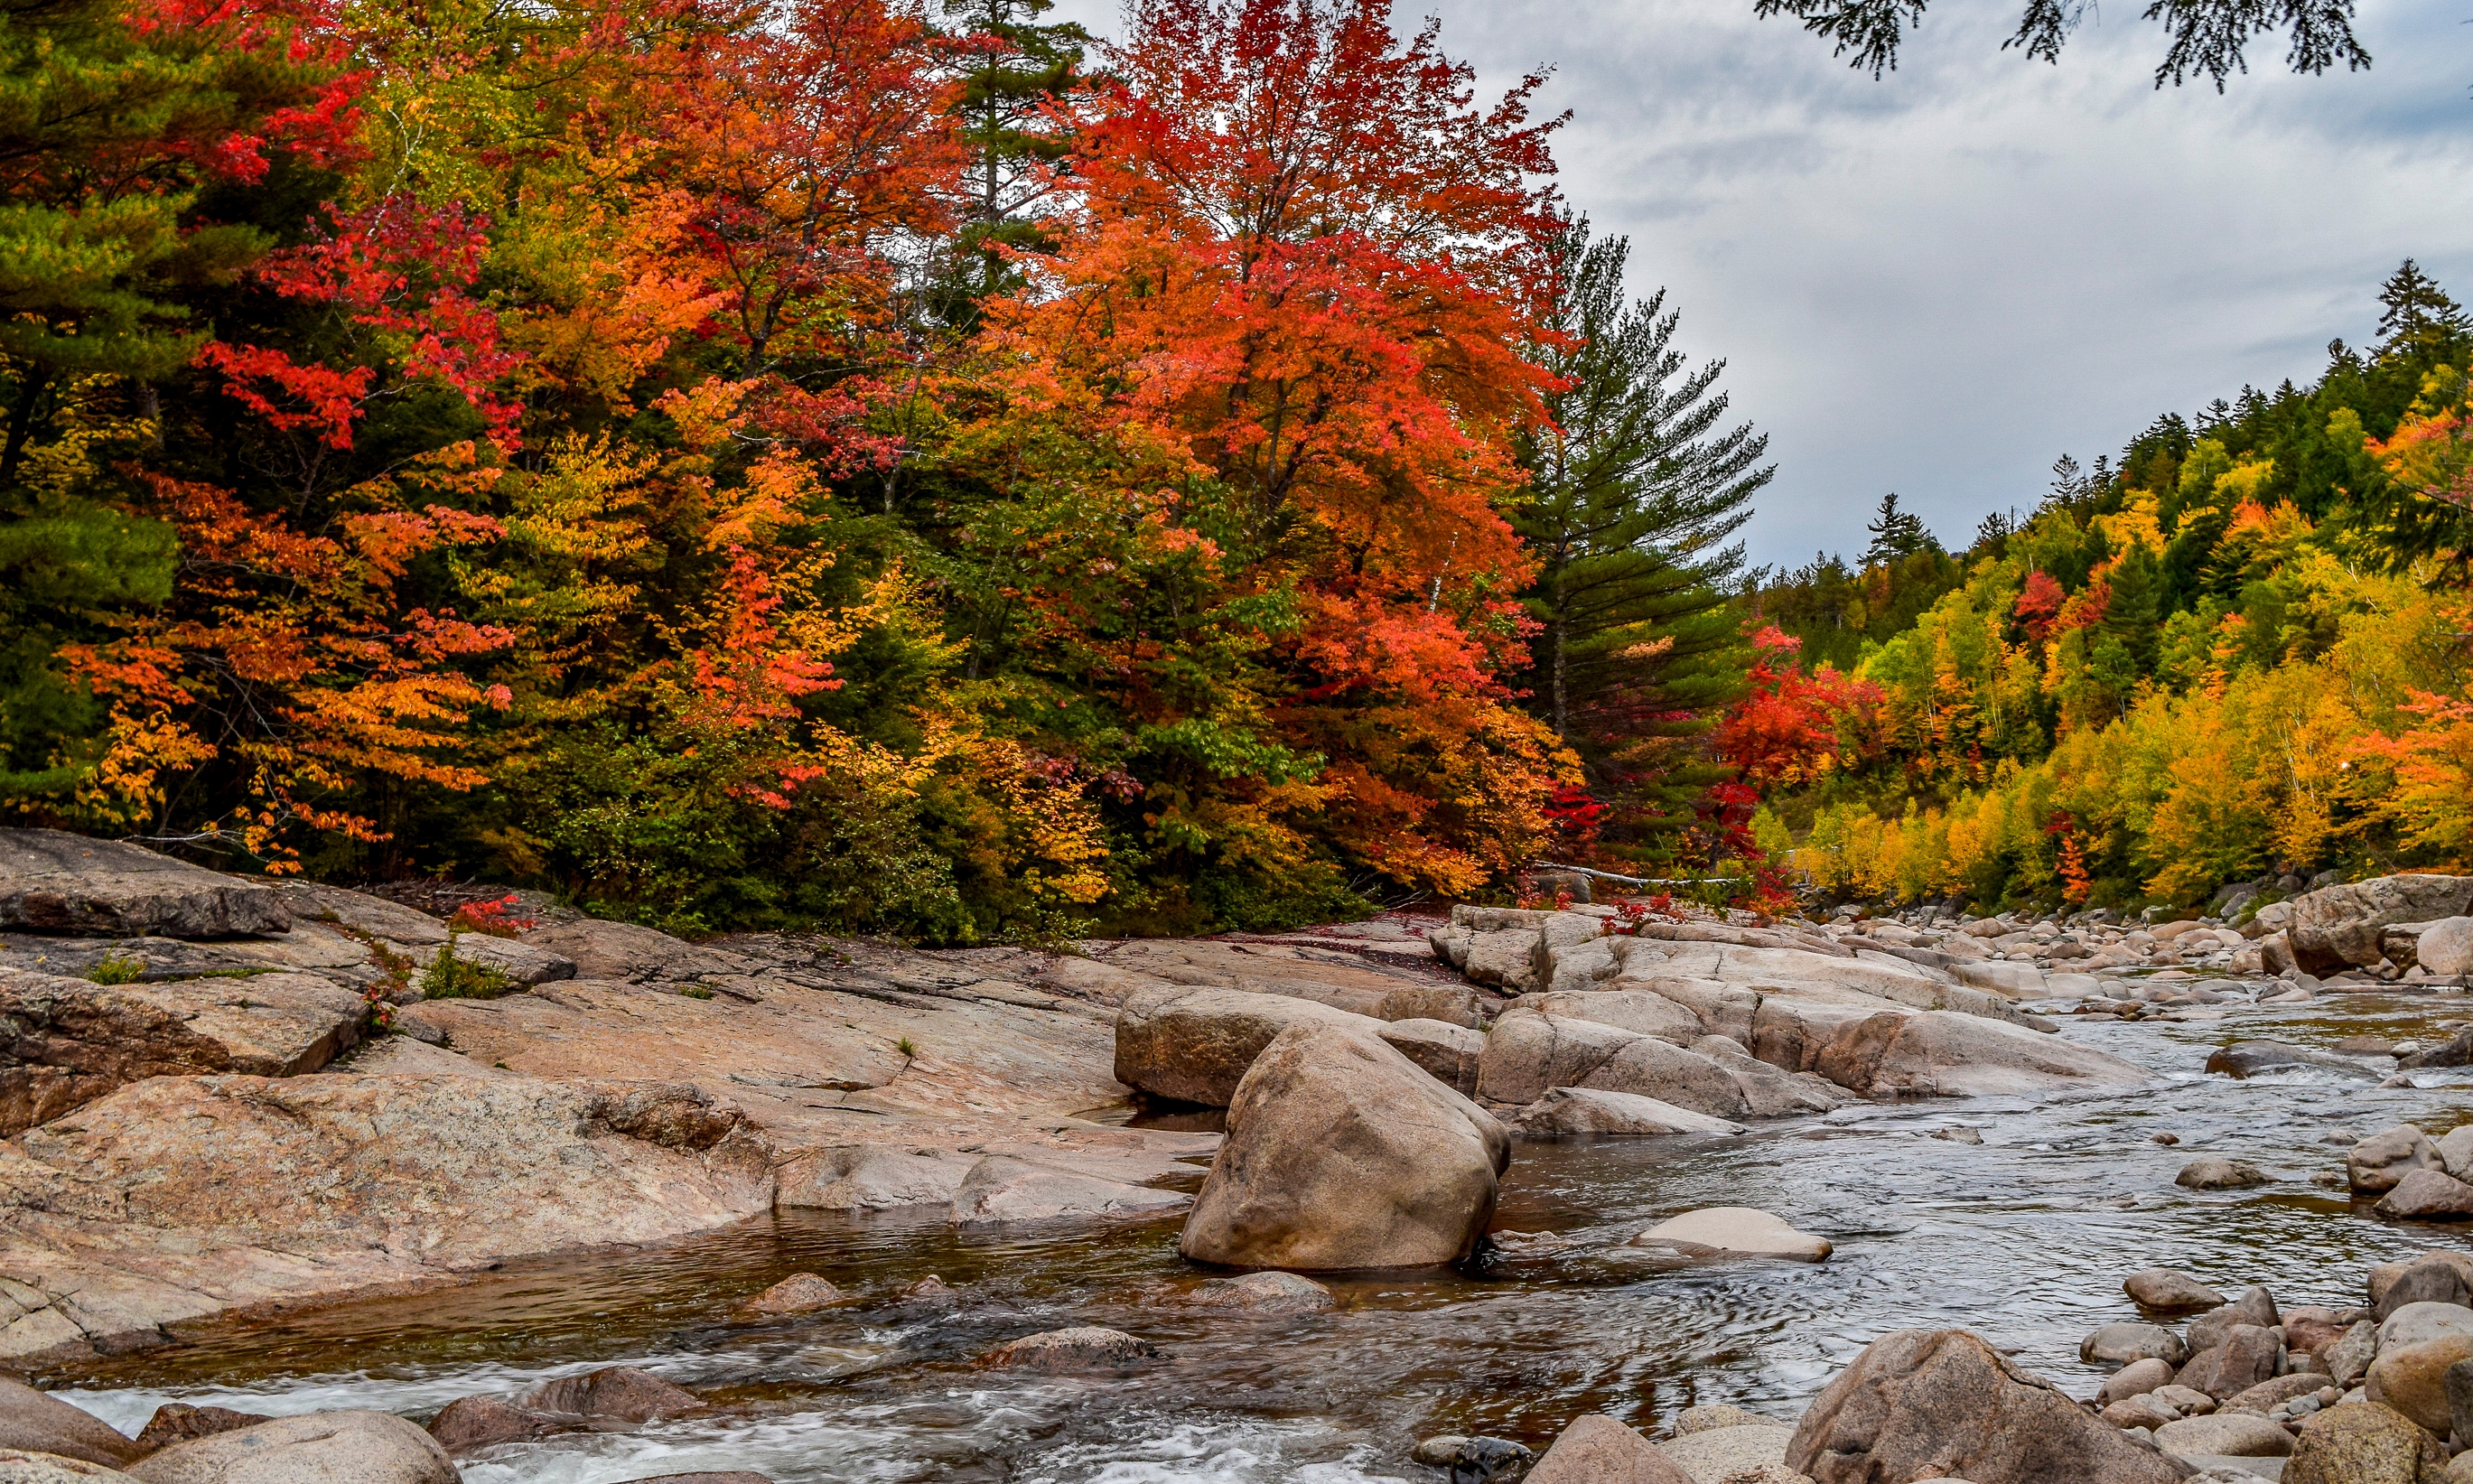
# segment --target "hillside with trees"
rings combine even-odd
[[[1406,896],[1500,894],[1539,854],[1707,858],[1707,790],[1733,786],[1705,742],[1748,662],[1727,602],[1764,440],[1727,419],[1716,363],[1686,361],[1663,297],[1627,300],[1621,242],[1596,241],[1553,187],[1552,121],[1530,115],[1536,79],[1482,103],[1432,30],[1398,33],[1382,1],[1146,0],[1106,48],[1028,0],[567,0],[538,7],[331,5],[323,0],[49,0],[8,11],[7,324],[0,334],[0,818],[140,841],[227,867],[353,881],[425,876],[542,885],[596,911],[688,931],[781,924],[956,943],[1300,923]]]
[[[2473,320],[2410,260],[2380,290],[2376,345],[2361,351],[2337,342],[2317,383],[2218,400],[2193,419],[2168,414],[2089,469],[2063,458],[2047,497],[2029,515],[1988,516],[1965,552],[1946,552],[1887,499],[1860,563],[1824,556],[1796,571],[1753,573],[1738,607],[1760,653],[1751,694],[1725,720],[1719,749],[1767,801],[1756,826],[1767,854],[1829,892],[1997,903],[2188,904],[2245,877],[2463,867],[2473,862],[2473,613],[2463,562],[2473,528],[2473,446],[2464,425]]]

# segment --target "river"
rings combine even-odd
[[[1252,1317],[1180,1302],[1201,1274],[1175,1256],[1177,1220],[1060,1234],[969,1235],[936,1226],[784,1215],[653,1252],[513,1266],[467,1286],[244,1326],[43,1378],[131,1432],[167,1400],[276,1414],[362,1405],[422,1417],[463,1394],[513,1395],[540,1379],[625,1362],[702,1391],[717,1406],[694,1420],[506,1446],[463,1468],[468,1484],[606,1484],[662,1472],[748,1468],[780,1481],[1004,1481],[1008,1484],[1236,1484],[1439,1477],[1405,1461],[1419,1437],[1486,1431],[1542,1447],[1573,1416],[1605,1410],[1652,1431],[1688,1404],[1728,1400],[1789,1418],[1870,1339],[1898,1327],[1972,1328],[2078,1397],[2092,1394],[2101,1374],[2077,1360],[2078,1339],[2103,1322],[2135,1316],[2119,1284],[2139,1267],[2179,1266],[2226,1290],[2265,1282],[2281,1304],[2361,1303],[2367,1265],[2462,1239],[2446,1229],[2390,1225],[2309,1177],[2342,1167],[2343,1139],[2407,1120],[2437,1132],[2473,1115],[2473,1072],[2424,1072],[2403,1089],[2316,1069],[2236,1081],[2200,1070],[2211,1048],[2263,1035],[2323,1046],[2351,1034],[2431,1037],[2469,1011],[2462,997],[2339,994],[2300,1007],[2235,1008],[2221,1019],[2165,1022],[2066,1017],[2062,1034],[2152,1067],[2159,1083],[2121,1096],[1873,1104],[1764,1126],[1744,1137],[1518,1144],[1495,1227],[1542,1236],[1498,1247],[1467,1270],[1334,1280],[1335,1311],[1299,1318]],[[1761,1206],[1837,1243],[1830,1261],[1674,1268],[1631,1256],[1623,1241],[1667,1214],[1718,1204]],[[1123,1379],[1064,1379],[976,1370],[970,1358],[1005,1339],[1077,1323],[1110,1326],[1154,1340],[1164,1358]],[[824,1274],[860,1302],[794,1320],[732,1325],[730,1305],[801,1270]],[[2261,1189],[2208,1194],[2178,1189],[2173,1176],[2201,1153],[2252,1160],[2283,1179]],[[955,1290],[950,1301],[901,1297],[930,1273]]]

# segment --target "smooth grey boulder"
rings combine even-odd
[[[2209,1349],[2221,1343],[2234,1326],[2246,1325],[2273,1328],[2279,1322],[2280,1316],[2269,1292],[2262,1286],[2253,1286],[2243,1293],[2237,1300],[2204,1313],[2188,1325],[2187,1338],[2193,1352]]]
[[[2455,916],[2428,923],[2419,936],[2415,951],[2421,967],[2437,976],[2460,976],[2473,972],[2473,916]]]
[[[2378,1341],[2380,1350],[2450,1336],[2473,1337],[2473,1309],[2457,1304],[2418,1302],[2398,1306],[2379,1325]]]
[[[1371,1032],[1347,1025],[1307,1023],[1285,1029],[1258,1057],[1230,1102],[1226,1136],[1185,1227],[1179,1251],[1189,1259],[1236,1267],[1318,1271],[1433,1266],[1457,1261],[1472,1253],[1495,1209],[1499,1178],[1511,1160],[1510,1137],[1491,1114],[1438,1082]]]
[[[1285,1030],[1299,1024],[1355,1027],[1377,1033],[1385,1022],[1301,998],[1213,988],[1174,987],[1139,992],[1125,1001],[1116,1020],[1114,1073],[1117,1081],[1155,1096],[1213,1107],[1229,1107],[1237,1086],[1261,1052]]]
[[[274,883],[222,874],[135,846],[44,829],[0,828],[0,928],[63,935],[209,939],[287,932],[293,924],[293,916]]]
[[[2401,1220],[2438,1221],[2473,1221],[2473,1186],[2437,1169],[2421,1168],[2408,1171],[2373,1207],[2380,1215]]]
[[[458,1484],[459,1476],[444,1448],[422,1428],[392,1414],[364,1410],[346,1410],[277,1419],[241,1429],[174,1445],[132,1465],[127,1472],[145,1484]]]
[[[2371,1136],[2354,1144],[2345,1158],[2350,1189],[2360,1193],[2383,1193],[2393,1188],[2408,1172],[2416,1169],[2443,1170],[2443,1162],[2436,1147],[2418,1128],[2404,1123]]]
[[[134,1440],[139,1455],[151,1453],[176,1443],[212,1436],[273,1420],[270,1416],[212,1406],[199,1406],[176,1402],[159,1405]]]
[[[2273,1177],[2250,1161],[2218,1157],[2203,1157],[2184,1166],[2176,1176],[2175,1184],[2186,1188],[2211,1190],[2249,1188],[2273,1183]]]
[[[2080,1345],[2080,1359],[2087,1364],[2106,1363],[2124,1365],[2152,1359],[2176,1367],[2188,1358],[2190,1352],[2181,1337],[2163,1326],[2137,1322],[2118,1322],[2104,1326],[2087,1336]]]
[[[2372,1266],[2367,1285],[2375,1316],[2383,1320],[2404,1305],[2418,1303],[2437,1303],[2473,1306],[2473,1254],[2441,1249],[2429,1251],[2410,1259]]]
[[[2222,1456],[2237,1457],[2283,1457],[2292,1451],[2292,1438],[2284,1428],[2262,1415],[2221,1412],[2167,1423],[2155,1431],[2155,1444],[2167,1453],[2183,1458]]]

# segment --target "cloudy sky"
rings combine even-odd
[[[1789,21],[1754,20],[1751,0],[1402,0],[1403,28],[1438,13],[1447,50],[1471,61],[1495,91],[1530,67],[1552,70],[1544,103],[1573,114],[1558,144],[1565,195],[1603,231],[1631,237],[1634,288],[1669,287],[1691,352],[1726,358],[1734,412],[1769,433],[1778,473],[1744,536],[1756,562],[1801,562],[1817,549],[1859,550],[1879,496],[1893,490],[1950,544],[1963,546],[1984,514],[2040,499],[2057,455],[2114,452],[2154,415],[2318,373],[2330,339],[2369,340],[2379,281],[2409,255],[2465,302],[2473,296],[2473,0],[2363,0],[2356,29],[2376,60],[2369,72],[2297,79],[2281,70],[2282,42],[2266,37],[2221,97],[2211,86],[2151,87],[2164,36],[2132,0],[2095,8],[2056,67],[2000,51],[2022,0],[1938,0],[1897,71],[1880,82],[1851,71]],[[1115,0],[1062,0],[1055,14],[1114,34]]]

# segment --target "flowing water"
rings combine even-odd
[[[693,1420],[503,1447],[463,1469],[468,1484],[604,1484],[675,1471],[753,1469],[784,1483],[933,1480],[1078,1484],[1431,1477],[1405,1460],[1421,1436],[1485,1431],[1541,1446],[1573,1416],[1605,1410],[1651,1430],[1689,1404],[1730,1400],[1788,1418],[1867,1341],[1893,1328],[1967,1326],[2081,1397],[2101,1378],[2076,1359],[2081,1335],[2130,1311],[2120,1280],[2146,1265],[2178,1266],[2221,1286],[2266,1282],[2282,1304],[2360,1303],[2367,1265],[2461,1239],[2445,1229],[2390,1225],[2308,1177],[2341,1166],[2344,1137],[2409,1120],[2438,1131],[2473,1114],[2473,1072],[2420,1072],[2412,1089],[2315,1070],[2235,1081],[2200,1071],[2214,1046],[2261,1035],[2326,1046],[2344,1035],[2424,1036],[2469,1011],[2464,998],[2350,994],[2198,1022],[2066,1018],[2062,1034],[2150,1066],[2164,1080],[2128,1095],[1864,1105],[1736,1137],[1519,1144],[1495,1226],[1546,1237],[1509,1241],[1467,1269],[1334,1281],[1334,1312],[1263,1318],[1180,1302],[1204,1276],[1175,1256],[1176,1220],[1075,1233],[977,1236],[921,1224],[782,1216],[654,1252],[511,1268],[466,1287],[290,1317],[46,1378],[130,1431],[169,1400],[276,1414],[365,1405],[422,1417],[463,1394],[512,1396],[541,1379],[615,1363],[641,1365],[720,1403]],[[1675,1268],[1628,1255],[1624,1240],[1666,1214],[1717,1204],[1759,1205],[1837,1244],[1830,1261]],[[1064,1379],[975,1370],[971,1357],[1011,1337],[1079,1323],[1120,1328],[1157,1342],[1164,1361],[1125,1378]],[[800,1270],[822,1273],[862,1302],[792,1321],[732,1325],[730,1305]],[[2258,1190],[2206,1194],[2177,1189],[2173,1176],[2200,1153],[2250,1159],[2283,1179]],[[954,1289],[949,1302],[900,1297],[930,1273]]]

